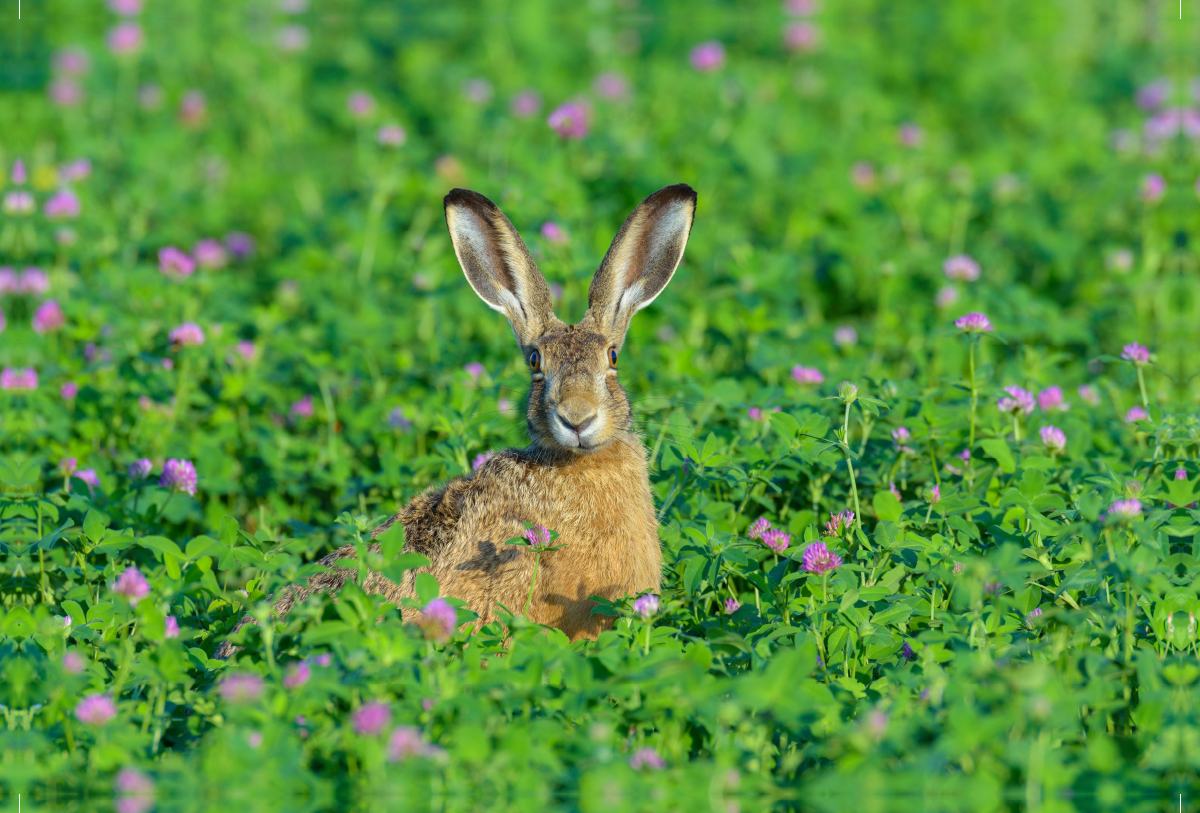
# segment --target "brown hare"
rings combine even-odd
[[[572,639],[594,638],[611,624],[611,618],[592,614],[591,595],[612,598],[659,589],[661,553],[645,448],[634,428],[629,400],[617,377],[618,358],[632,315],[652,302],[669,282],[683,256],[694,215],[696,195],[690,185],[678,184],[660,190],[641,202],[621,227],[590,285],[586,316],[577,325],[566,324],[553,314],[550,288],[514,227],[495,204],[475,192],[455,188],[445,198],[445,215],[457,257],[471,287],[488,305],[507,316],[531,375],[526,421],[530,445],[497,453],[475,472],[424,492],[372,533],[373,538],[395,522],[403,524],[407,550],[427,557],[432,564],[422,570],[438,578],[441,594],[463,599],[484,625],[494,619],[497,602],[517,613],[524,609],[533,575],[534,555],[528,548],[504,545],[507,540],[524,535],[526,521],[558,531],[560,549],[543,554],[529,613],[530,620],[559,628]],[[339,560],[356,556],[352,545],[328,554],[319,564],[334,569],[310,578],[307,587],[287,587],[273,608],[279,618],[315,591],[335,592],[357,576],[357,567],[339,567]],[[414,594],[415,573],[409,571],[399,586],[372,571],[361,587],[395,601]],[[226,640],[216,655],[225,659],[239,649]],[[234,630],[253,621],[247,614]],[[405,609],[405,618],[416,617],[417,610]]]

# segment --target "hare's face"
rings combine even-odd
[[[527,421],[530,438],[538,446],[563,449],[578,453],[587,453],[600,448],[631,427],[631,412],[629,402],[617,376],[618,343],[599,331],[590,316],[578,325],[562,326],[542,335],[526,352],[526,360],[531,372],[531,385]]]
[[[576,325],[567,325],[554,315],[549,287],[513,226],[495,204],[477,193],[455,188],[445,198],[446,217],[457,257],[472,287],[489,306],[507,315],[532,376],[527,422],[532,442],[540,448],[584,453],[599,449],[631,429],[629,402],[617,379],[617,359],[633,314],[652,302],[669,282],[683,256],[694,213],[696,194],[688,185],[682,184],[663,188],[643,201],[623,224],[590,285],[587,316]]]

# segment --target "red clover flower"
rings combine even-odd
[[[19,287],[21,292],[33,296],[43,296],[49,289],[49,278],[45,271],[34,265],[23,269],[20,278]]]
[[[176,348],[187,346],[199,346],[204,344],[205,340],[205,335],[203,329],[195,323],[191,322],[186,322],[175,328],[169,332],[169,339]]]
[[[1064,401],[1062,388],[1058,386],[1052,386],[1040,391],[1037,397],[1039,408],[1046,412],[1055,411],[1068,411],[1070,407],[1070,403]]]
[[[76,194],[69,189],[61,189],[52,195],[44,204],[43,213],[48,219],[73,219],[78,217],[80,213],[80,201]]]
[[[997,407],[1001,412],[1015,414],[1019,412],[1027,415],[1031,414],[1035,406],[1034,396],[1029,392],[1017,386],[1008,386],[1004,391],[1010,396],[998,400]]]
[[[363,91],[358,91],[350,94],[347,98],[347,107],[351,114],[356,118],[363,118],[371,114],[374,110],[376,105],[375,100],[371,94]]]
[[[820,40],[820,29],[816,24],[808,21],[802,20],[786,24],[784,31],[784,44],[791,51],[811,51],[817,48]]]
[[[406,132],[403,127],[397,124],[386,124],[379,127],[376,134],[376,142],[382,146],[391,147],[398,147],[404,144],[406,140]]]
[[[1147,203],[1154,204],[1161,200],[1166,195],[1166,181],[1162,176],[1156,173],[1151,173],[1144,176],[1142,180],[1141,191],[1142,200]]]
[[[536,90],[527,89],[517,93],[513,98],[510,104],[510,111],[515,118],[529,118],[535,115],[540,111],[542,104],[542,97]]]
[[[65,316],[63,310],[56,300],[48,299],[37,308],[32,319],[32,329],[39,334],[43,334],[61,329],[65,324]]]
[[[296,688],[307,683],[311,676],[312,671],[310,665],[305,661],[298,661],[289,666],[282,681],[284,688]]]
[[[536,525],[526,530],[524,537],[534,549],[544,548],[549,545],[551,540],[549,531],[545,526]]]
[[[848,510],[837,513],[830,512],[831,519],[826,524],[825,536],[840,536],[842,532],[849,529],[853,524],[855,517],[854,512]]]
[[[1042,428],[1039,433],[1043,443],[1053,456],[1065,452],[1066,440],[1065,433],[1060,429],[1051,425]]]
[[[158,253],[159,269],[161,273],[178,279],[182,279],[190,276],[194,273],[196,264],[193,258],[174,246],[167,246],[160,249]]]
[[[949,257],[943,264],[943,270],[947,278],[956,281],[976,281],[980,275],[980,266],[974,259],[967,255],[961,254]]]
[[[352,724],[356,732],[361,736],[375,736],[383,732],[390,722],[392,714],[388,706],[378,701],[365,704],[352,715]]]
[[[782,553],[789,547],[791,536],[780,529],[770,529],[763,534],[762,540],[766,546],[776,553]]]
[[[143,574],[135,567],[129,567],[117,579],[113,587],[113,592],[126,597],[131,605],[135,605],[141,600],[147,597],[151,588]]]
[[[552,243],[561,244],[567,242],[568,238],[566,233],[559,224],[552,221],[547,221],[542,226],[540,231],[543,238]]]
[[[552,111],[547,120],[547,124],[561,137],[565,139],[582,139],[588,134],[590,119],[590,110],[584,103],[577,101],[567,101]]]
[[[791,376],[797,383],[804,384],[821,384],[824,380],[824,376],[818,369],[814,368],[797,365],[791,369]]]
[[[289,412],[292,417],[297,419],[310,418],[314,415],[314,401],[312,395],[306,395],[289,406]]]
[[[256,245],[253,237],[245,232],[235,231],[227,234],[224,239],[224,243],[235,259],[246,259],[254,253]]]
[[[233,673],[225,676],[219,685],[218,690],[225,701],[236,704],[246,704],[256,702],[260,697],[264,688],[264,681],[259,675],[248,673]]]
[[[981,313],[975,312],[970,312],[954,321],[955,326],[964,332],[971,333],[990,332],[994,330],[987,316]]]
[[[185,459],[168,459],[163,466],[163,471],[158,484],[162,487],[185,493],[192,496],[196,495],[197,485],[197,474],[193,463]]]
[[[104,725],[116,716],[117,710],[113,699],[107,695],[89,694],[79,701],[74,710],[76,718],[81,722],[89,725],[98,726]]]
[[[724,65],[726,57],[724,45],[717,41],[707,41],[696,46],[690,51],[689,60],[694,69],[703,73],[710,73],[720,69]]]
[[[418,623],[427,638],[441,642],[447,640],[453,635],[457,625],[457,613],[455,608],[442,598],[433,598],[422,610],[422,617]]]
[[[1149,361],[1150,351],[1145,347],[1135,342],[1123,347],[1121,358],[1131,362],[1137,366],[1145,366]]]
[[[642,619],[648,619],[658,613],[660,606],[659,596],[652,594],[645,594],[634,601],[632,607],[633,612]]]
[[[824,542],[817,541],[810,544],[805,550],[802,557],[802,568],[806,571],[823,575],[841,566],[842,562],[840,556],[828,550]]]
[[[445,753],[442,749],[425,741],[421,732],[418,728],[411,726],[397,726],[390,734],[388,746],[388,761],[393,762],[399,762],[411,756],[417,756],[429,758],[439,758],[444,757]]]
[[[654,748],[640,748],[630,758],[629,763],[632,768],[639,771],[645,768],[649,768],[653,770],[661,770],[666,767],[666,763]]]
[[[771,528],[770,522],[764,517],[761,517],[751,524],[747,532],[748,539],[763,539],[764,534]]]
[[[1137,518],[1141,515],[1143,507],[1141,502],[1136,499],[1114,501],[1108,509],[1107,516],[1111,519],[1118,521],[1131,521]]]
[[[120,56],[131,54],[141,48],[144,41],[142,29],[139,23],[132,21],[123,21],[108,31],[106,38],[106,42],[110,51],[115,55]]]
[[[208,237],[197,242],[193,248],[192,255],[197,265],[203,268],[217,269],[225,266],[228,261],[228,254],[224,244],[217,240]]]

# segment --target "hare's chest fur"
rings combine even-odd
[[[486,620],[497,602],[517,612],[524,610],[531,584],[535,585],[530,611],[530,619],[561,628],[572,637],[594,637],[605,625],[604,617],[591,615],[592,595],[614,598],[658,589],[661,572],[661,553],[643,449],[634,437],[600,451],[548,465],[507,453],[488,462],[475,477],[474,487],[465,497],[453,547],[460,551],[456,565],[437,573],[446,593],[463,598]],[[523,535],[526,521],[558,531],[557,550],[541,554],[536,583],[532,580],[535,555],[529,548],[504,545],[505,540]]]

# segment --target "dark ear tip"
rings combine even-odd
[[[452,205],[473,206],[483,206],[490,210],[497,208],[494,203],[484,196],[471,190],[460,188],[453,188],[444,198],[444,207],[448,208]]]
[[[662,188],[651,197],[666,202],[685,201],[689,201],[694,205],[697,199],[697,193],[688,183],[679,183]]]

